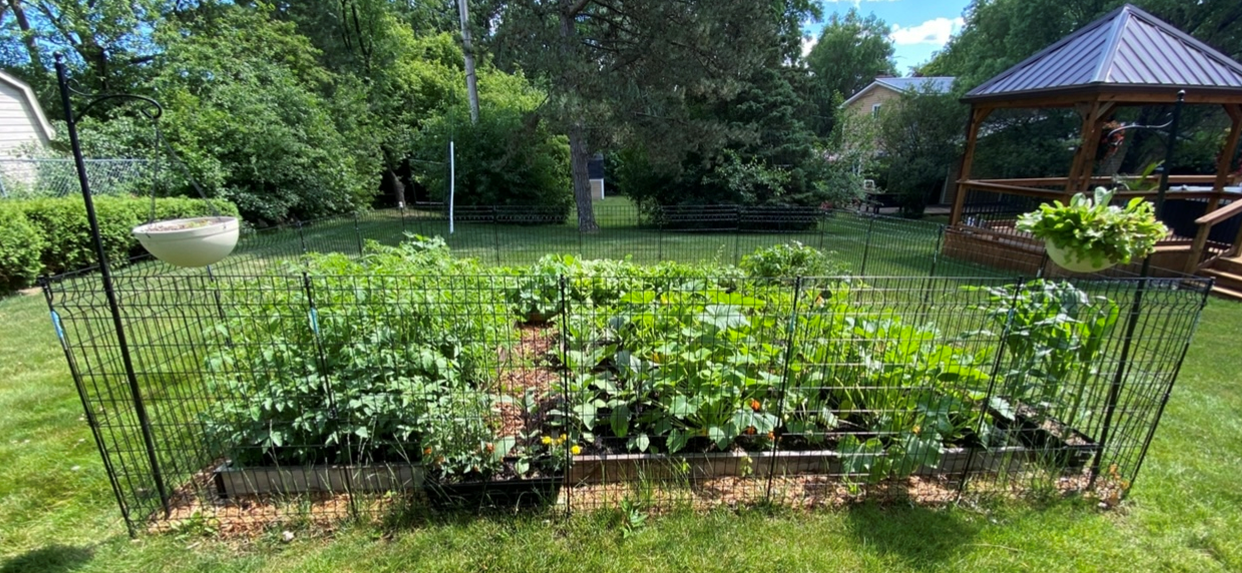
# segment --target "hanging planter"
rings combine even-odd
[[[240,226],[237,218],[216,216],[151,222],[134,228],[132,232],[146,250],[158,259],[174,266],[195,268],[211,265],[223,259],[233,251],[238,241]]]
[[[1050,260],[1062,268],[1069,271],[1079,273],[1094,273],[1106,270],[1116,265],[1117,261],[1102,259],[1098,261],[1094,261],[1089,258],[1082,257],[1076,252],[1070,249],[1060,247],[1051,241],[1045,241],[1045,248]]]
[[[1045,247],[1050,259],[1065,270],[1080,273],[1100,272],[1118,264],[1128,263],[1133,259],[1142,259],[1154,252],[1157,242],[1167,236],[1168,230],[1155,216],[1153,205],[1140,197],[1133,199],[1123,207],[1110,205],[1114,192],[1101,187],[1096,189],[1092,198],[1080,192],[1074,196],[1068,206],[1058,201],[1051,205],[1045,204],[1037,211],[1022,215],[1017,222],[1017,229],[1029,233],[1045,241]]]

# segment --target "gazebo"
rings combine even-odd
[[[1042,244],[1014,230],[1015,207],[1032,208],[1042,202],[1067,199],[1075,193],[1114,182],[1114,178],[1095,176],[1096,155],[1110,118],[1118,107],[1176,103],[1179,92],[1185,91],[1185,104],[1222,105],[1233,123],[1213,175],[1171,176],[1168,197],[1170,201],[1189,202],[1197,212],[1159,245],[1152,264],[1161,268],[1218,276],[1222,294],[1242,296],[1242,259],[1237,260],[1242,237],[1237,215],[1242,214],[1242,192],[1230,178],[1230,161],[1236,152],[1242,130],[1242,64],[1137,7],[1127,4],[1064,38],[967,93],[961,100],[972,107],[962,166],[951,213],[952,234],[945,244],[946,254],[969,259],[989,251],[988,259],[996,259],[996,249],[1004,250],[1015,268],[1036,270],[1042,262]],[[971,173],[981,126],[993,111],[1009,108],[1073,108],[1082,118],[1081,138],[1067,177],[1016,179],[973,179]],[[1119,190],[1117,197],[1155,197],[1154,177],[1129,179],[1142,190]]]

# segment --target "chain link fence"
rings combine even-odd
[[[0,199],[18,199],[60,197],[81,193],[73,159],[67,158],[46,158],[42,159],[0,159]],[[156,175],[156,162],[149,159],[86,159],[85,163],[93,194],[98,195],[148,195]]]

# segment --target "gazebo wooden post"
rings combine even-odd
[[[1116,103],[1110,102],[1096,101],[1078,106],[1079,113],[1083,116],[1082,139],[1072,164],[1066,186],[1066,199],[1087,187],[1093,173],[1095,162],[1095,157],[1100,143],[1102,119],[1114,109]]]
[[[1242,135],[1242,104],[1223,104],[1232,121],[1231,129],[1216,165],[1216,176],[1213,187],[1213,195],[1210,199],[1204,213],[1206,215],[1217,210],[1230,174],[1231,160],[1239,145],[1239,140]],[[1184,269],[1186,273],[1193,274],[1197,272],[1213,226],[1208,223],[1199,226],[1191,248],[1190,256]],[[1242,228],[1232,242],[1228,256],[1237,256],[1242,238]]]
[[[1232,157],[1237,151],[1242,134],[1242,104],[1225,104],[1224,108],[1232,120],[1232,126],[1221,156],[1218,160],[1216,179],[1213,189],[1216,194],[1209,205],[1208,212],[1214,210],[1219,202],[1229,178]],[[1237,256],[1242,248],[1242,228],[1240,228],[1238,234],[1234,239],[1228,256]]]
[[[976,105],[972,105],[970,120],[967,127],[966,142],[953,205],[950,217],[950,226],[959,225],[967,191],[966,181],[970,179],[975,151],[977,146],[978,133],[981,125],[994,109],[989,106]]]

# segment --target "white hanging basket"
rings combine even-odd
[[[238,241],[240,225],[236,217],[201,217],[153,222],[134,228],[132,232],[146,250],[158,259],[174,266],[195,268],[211,265],[223,259],[233,251]]]
[[[1117,262],[1111,261],[1103,261],[1098,264],[1088,258],[1080,258],[1075,252],[1059,247],[1050,241],[1045,241],[1045,247],[1050,259],[1057,265],[1066,270],[1078,273],[1095,273],[1114,267]]]

